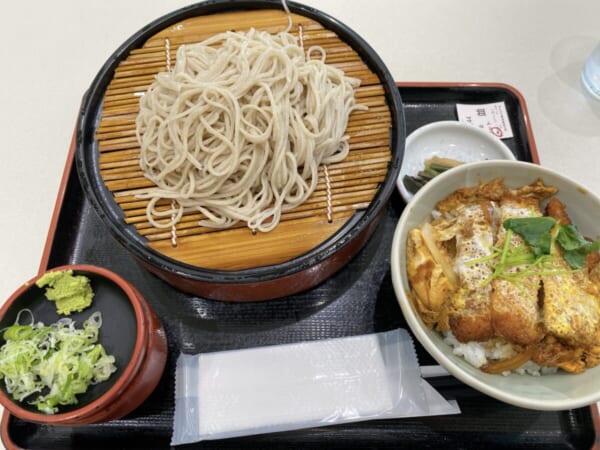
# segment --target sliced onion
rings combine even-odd
[[[487,373],[492,374],[499,374],[507,371],[511,371],[521,366],[530,360],[533,354],[533,347],[528,347],[523,351],[509,358],[504,359],[492,362],[485,365],[481,367],[481,370]]]
[[[74,321],[68,318],[62,319],[47,327],[41,322],[25,325],[16,323],[4,331],[5,343],[0,349],[0,378],[4,379],[7,391],[15,400],[26,401],[45,413],[52,414],[58,412],[58,406],[77,403],[77,395],[86,391],[90,385],[106,380],[116,371],[115,358],[106,354],[102,345],[98,343],[99,329],[102,323],[100,313],[94,313],[84,324],[84,329],[77,329]],[[22,334],[23,328],[29,328],[28,332]]]
[[[438,248],[434,234],[435,233],[432,227],[429,223],[424,223],[421,228],[421,231],[424,242],[436,263],[439,264],[444,274],[452,285],[453,287],[457,287],[459,283],[457,276],[448,257]]]

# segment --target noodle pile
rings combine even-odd
[[[350,113],[360,107],[355,103],[354,90],[361,82],[324,63],[325,51],[319,47],[311,47],[306,54],[293,35],[287,32],[272,34],[251,29],[247,32],[228,32],[219,34],[197,44],[183,45],[179,48],[173,71],[160,73],[141,99],[136,125],[137,138],[141,148],[140,164],[144,175],[156,185],[140,196],[150,200],[146,211],[149,222],[157,228],[169,228],[178,223],[185,212],[197,210],[204,216],[199,225],[217,228],[227,228],[243,220],[251,230],[270,231],[279,223],[282,213],[303,203],[317,186],[319,165],[342,161],[349,152],[348,136],[344,135]],[[311,59],[311,53],[320,52],[321,59]]]

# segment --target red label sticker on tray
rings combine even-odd
[[[472,125],[485,130],[496,137],[502,139],[512,138],[513,134],[505,104],[504,102],[496,102],[498,103],[480,104],[456,104],[458,121]]]

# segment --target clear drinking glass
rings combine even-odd
[[[593,97],[600,100],[600,44],[598,44],[592,52],[586,61],[581,75],[581,79],[583,84]]]

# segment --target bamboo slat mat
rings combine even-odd
[[[288,16],[282,10],[252,10],[193,17],[166,28],[146,41],[142,47],[135,49],[119,64],[106,90],[100,122],[96,131],[98,144],[100,173],[106,185],[125,214],[125,223],[134,225],[149,247],[176,260],[199,267],[210,269],[237,270],[281,263],[311,250],[338,231],[357,210],[366,209],[386,176],[391,156],[389,130],[392,121],[381,82],[354,50],[334,33],[312,19],[293,14],[291,33],[300,36],[306,49],[313,45],[320,45],[326,50],[328,63],[361,80],[361,85],[356,91],[357,103],[369,106],[367,111],[354,111],[350,117],[347,132],[350,137],[350,152],[345,161],[327,166],[328,188],[324,169],[320,167],[318,188],[304,204],[283,214],[279,225],[271,232],[253,234],[244,223],[227,230],[217,230],[197,225],[201,215],[196,212],[186,213],[176,227],[176,247],[172,241],[173,230],[157,229],[148,223],[145,213],[147,201],[135,197],[153,184],[143,176],[139,163],[139,148],[135,134],[135,121],[139,108],[139,96],[146,91],[157,73],[174,64],[177,48],[183,44],[198,42],[223,31],[254,28],[274,33],[285,30],[288,25]]]

